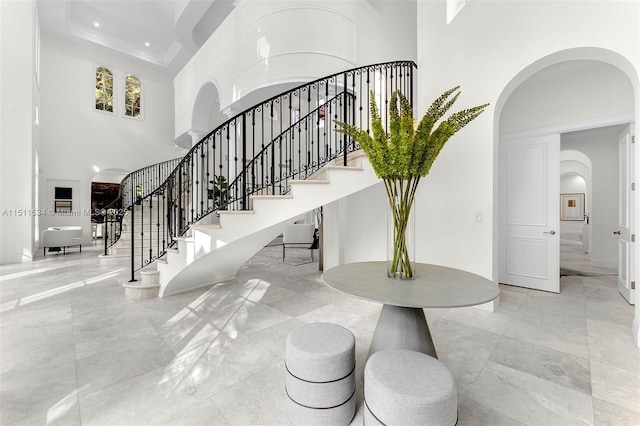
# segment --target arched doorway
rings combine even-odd
[[[191,116],[191,129],[189,133],[191,139],[178,139],[177,143],[183,142],[181,146],[184,148],[189,149],[210,131],[224,122],[227,118],[225,114],[221,111],[219,90],[214,83],[207,82],[200,89],[195,99]]]
[[[119,194],[120,184],[124,178],[129,173],[125,169],[113,168],[98,171],[93,177],[91,181],[91,220],[92,240],[94,241],[103,236],[103,223],[104,219],[101,210],[110,205],[118,198]],[[119,209],[121,206],[117,206]]]
[[[634,97],[637,92],[638,78],[627,60],[610,51],[593,48],[580,48],[560,52],[543,58],[522,70],[505,86],[496,103],[496,114],[494,120],[496,149],[499,150],[499,141],[505,134],[525,136],[532,136],[538,134],[560,134],[617,125],[633,122],[638,101]],[[617,76],[613,80],[600,80],[580,93],[573,99],[562,95],[566,90],[577,90],[578,74],[596,69]],[[529,112],[510,110],[513,106],[512,97],[525,94],[541,98],[545,95],[539,90],[547,90],[547,94],[557,96],[556,103],[548,103],[541,107],[540,103],[528,105]],[[603,113],[602,105],[588,97],[601,91],[610,95]],[[511,123],[519,121],[520,127],[513,125],[509,128],[503,120],[510,116],[514,119]],[[496,228],[497,249],[501,244],[501,232]],[[638,313],[637,308],[633,334],[635,339],[637,333]],[[611,91],[609,83],[617,84],[621,91]],[[496,252],[495,260],[499,271],[502,261]],[[496,191],[496,206],[499,206],[500,194]],[[631,222],[638,223],[637,211]],[[561,85],[556,83],[564,78],[566,85]],[[520,96],[520,107],[523,99],[527,96]],[[504,214],[499,208],[499,213]],[[618,109],[614,107],[618,103]]]

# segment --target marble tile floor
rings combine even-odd
[[[563,233],[560,236],[560,253],[561,275],[584,275],[589,276],[612,275],[617,275],[617,269],[592,266],[590,256],[584,253],[584,248],[582,239],[582,235]]]
[[[284,341],[290,330],[308,321],[333,321],[350,329],[357,337],[358,413],[351,424],[362,425],[362,369],[381,306],[338,293],[319,282],[317,263],[294,265],[305,261],[303,250],[292,251],[287,263],[281,262],[281,247],[266,247],[246,263],[235,280],[164,299],[133,301],[125,299],[120,283],[127,278],[126,265],[100,266],[94,250],[41,257],[30,263],[0,266],[0,425],[287,425],[284,388]],[[562,276],[560,295],[501,285],[501,305],[495,314],[473,308],[426,311],[439,357],[452,371],[457,382],[459,397],[459,425],[640,425],[640,350],[632,345],[630,326],[635,312],[616,291],[616,276]]]

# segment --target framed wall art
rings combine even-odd
[[[585,216],[585,206],[584,202],[585,198],[585,193],[568,193],[564,194],[560,194],[560,221],[583,221]]]

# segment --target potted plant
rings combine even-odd
[[[383,180],[388,197],[390,224],[388,277],[402,279],[410,279],[414,277],[414,262],[408,248],[407,233],[410,229],[411,215],[416,190],[421,179],[429,173],[432,165],[446,142],[458,131],[478,116],[489,104],[484,104],[451,114],[448,118],[441,120],[460,95],[459,86],[446,91],[433,102],[416,127],[411,105],[405,96],[399,91],[393,91],[389,107],[389,133],[383,126],[373,92],[371,94],[370,110],[372,119],[372,134],[353,125],[342,122],[336,122],[340,132],[345,133],[358,142],[368,157],[377,176]]]
[[[222,207],[226,204],[227,200],[227,192],[228,184],[225,176],[219,175],[212,180],[208,182],[214,186],[211,188],[207,189],[207,198],[214,201],[214,208],[218,209]]]

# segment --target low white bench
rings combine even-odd
[[[79,246],[81,253],[82,245],[82,227],[78,226],[62,226],[58,227],[51,227],[43,231],[42,235],[41,244],[43,247],[44,254],[46,257],[46,248],[62,248],[64,254],[66,254],[66,248],[70,247]]]

